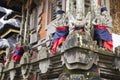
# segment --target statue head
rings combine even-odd
[[[59,10],[56,12],[56,16],[59,20],[59,18],[63,18],[61,17],[63,16],[65,12],[63,10]]]
[[[101,13],[102,15],[106,15],[107,13],[107,8],[106,7],[102,7],[101,9]]]
[[[84,16],[83,15],[80,11],[76,11],[76,16],[75,16],[77,20],[82,20]]]

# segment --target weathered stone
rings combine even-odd
[[[46,73],[48,70],[50,64],[50,60],[48,59],[49,60],[40,61],[39,66],[39,70],[40,68],[41,73]]]

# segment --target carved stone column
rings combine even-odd
[[[70,1],[71,0],[66,0],[66,12],[70,11],[69,10],[69,9],[70,3],[69,5]]]
[[[80,13],[85,14],[85,3],[84,5],[85,1],[83,0],[67,0],[66,3],[66,12],[71,12],[69,13],[73,14],[77,11]],[[83,14],[83,16],[84,16],[84,15]]]
[[[24,30],[24,44],[27,44],[28,43],[28,37],[27,39],[28,29],[29,29],[28,26],[29,12],[30,11],[29,7],[26,14],[26,18]],[[26,42],[27,40],[27,43]]]
[[[91,2],[91,6],[92,18],[99,13],[100,13],[99,7],[101,6],[98,4],[98,0],[90,0]]]
[[[85,14],[85,7],[84,0],[76,0],[76,10],[81,13],[82,13],[84,17]]]

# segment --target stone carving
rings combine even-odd
[[[88,35],[86,32],[81,33],[78,31],[74,31],[76,32],[71,33],[67,38],[63,46],[62,47],[62,52],[65,54],[62,56],[62,60],[63,64],[64,64],[66,65],[68,69],[89,69],[91,68],[93,64],[97,64],[97,62],[99,58],[98,59],[97,54],[93,54],[95,53],[90,50],[94,50],[92,51],[97,50],[98,47],[97,46],[95,42],[93,42],[90,36],[89,37],[85,35]]]
[[[69,24],[72,30],[74,31],[75,30],[80,30],[82,27],[82,29],[90,35],[90,31],[91,25],[90,26],[91,18],[91,14],[92,13],[88,12],[85,18],[83,15],[83,14],[77,11],[76,10],[76,14],[75,18],[73,14],[72,16],[69,12],[68,15],[70,16],[69,19]],[[72,32],[71,29],[70,32]],[[79,29],[79,28],[80,28],[80,29]]]
[[[40,61],[39,66],[39,70],[40,68],[41,73],[46,73],[48,71],[50,63],[50,59],[46,59],[48,60]]]
[[[42,59],[48,58],[48,52],[47,52],[47,48],[46,47],[42,47],[40,49],[38,49],[38,56],[37,56],[37,60],[41,60]],[[40,47],[40,46],[39,46]]]
[[[67,0],[67,1],[66,5],[67,3],[66,8],[66,12],[70,12],[71,14],[75,16],[74,14],[75,14],[77,10],[83,14],[85,14],[85,11],[84,0]]]
[[[52,48],[51,53],[54,54],[57,50],[59,53],[60,44],[61,46],[62,42],[63,42],[65,41],[65,39],[69,32],[68,30],[69,30],[67,22],[68,20],[67,21],[67,16],[66,16],[64,11],[60,9],[62,8],[59,6],[58,5],[56,15],[56,19],[50,23],[47,27],[47,36],[46,40],[48,41],[52,41],[48,44],[52,43],[51,44],[50,48],[52,45]],[[64,37],[64,41],[63,40],[63,36]],[[57,40],[58,39],[60,40]],[[61,39],[61,42],[60,41]]]
[[[27,64],[30,63],[30,54],[27,52],[25,52],[22,57],[20,61],[21,66],[21,70],[23,78],[26,79],[29,77],[31,70],[31,66]]]
[[[91,11],[92,17],[93,19],[96,15],[100,14],[100,7],[97,0],[90,0],[91,6]]]
[[[27,52],[25,52],[22,57],[20,61],[21,66],[22,65],[25,64],[30,63],[30,54]]]
[[[99,10],[101,10],[101,14],[97,14],[95,18],[95,20],[94,18],[92,22],[94,25],[94,40],[97,40],[97,42],[100,47],[104,47],[110,51],[112,51],[112,48],[106,46],[105,43],[109,44],[108,43],[108,41],[110,46],[111,45],[112,47],[112,43],[110,43],[111,40],[112,42],[112,36],[111,38],[112,30],[111,32],[112,24],[112,19],[108,12],[107,8],[105,7],[103,7]]]
[[[31,69],[32,71],[32,66],[28,65],[23,65],[22,67],[21,65],[21,70],[23,78],[24,79],[28,79],[30,75]]]
[[[16,70],[11,70],[10,73],[10,80],[14,80],[16,74]]]
[[[75,31],[73,32],[67,36],[67,38],[64,44],[63,45],[61,51],[62,49],[62,53],[63,52],[68,49],[72,48],[76,46],[85,48],[95,50],[97,51],[98,47],[96,44],[96,41],[93,41],[90,35],[89,35],[85,32],[80,33],[79,31]]]
[[[70,79],[75,80],[85,80],[85,79],[84,75],[80,74],[72,74],[70,77]]]
[[[68,21],[70,29],[70,33],[75,30],[81,30],[79,31],[83,30],[89,34],[90,36],[90,32],[91,24],[90,26],[91,18],[91,12],[88,12],[86,16],[85,15],[85,11],[84,0],[69,0],[68,4],[69,4],[70,9],[68,10],[67,11]]]
[[[101,8],[101,14],[98,13],[93,21],[93,24],[96,25],[102,25],[106,26],[110,33],[111,33],[112,23],[112,19],[109,13],[108,12],[106,7],[102,7],[104,8]]]
[[[93,53],[89,53],[88,51],[85,52],[79,49],[78,47],[78,49],[72,48],[74,49],[69,50],[63,54],[65,55],[62,56],[62,60],[63,64],[65,64],[68,69],[83,69],[87,70],[89,69],[94,65],[92,64],[96,64],[98,60],[97,58],[98,58],[96,54],[94,56]],[[70,51],[72,50],[72,52]],[[74,51],[74,55],[73,53]]]
[[[69,75],[68,77],[66,73],[62,73],[59,75],[59,79],[57,80],[70,80],[69,77]]]

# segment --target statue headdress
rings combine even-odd
[[[55,13],[57,14],[61,14],[66,13],[62,10],[59,10]]]
[[[101,12],[107,11],[107,8],[106,7],[102,7],[101,10]]]

